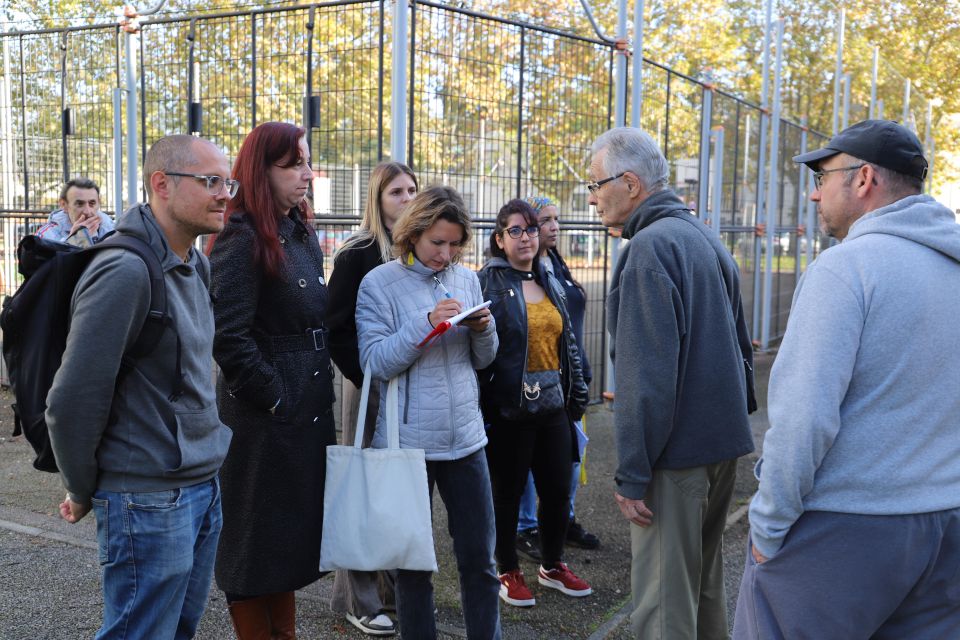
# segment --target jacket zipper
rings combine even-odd
[[[524,361],[523,368],[521,372],[521,385],[519,391],[517,409],[522,408],[524,392],[523,386],[524,382],[524,374],[527,372],[528,362],[529,341],[528,336],[529,331],[526,304],[522,292],[522,283],[519,283],[519,290],[518,300],[521,310],[521,314],[523,319],[524,335]],[[511,287],[511,297],[514,297],[514,289]]]
[[[405,392],[404,401],[403,424],[409,424],[408,412],[410,401],[410,369],[405,374]]]

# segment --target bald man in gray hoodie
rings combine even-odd
[[[208,287],[208,260],[192,246],[198,235],[222,230],[226,201],[234,187],[225,155],[208,141],[183,135],[161,138],[147,153],[143,173],[150,201],[127,210],[116,229],[148,243],[162,265],[170,322],[153,351],[137,359],[117,385],[122,360],[137,340],[152,305],[148,267],[139,256],[123,248],[103,250],[93,258],[79,280],[72,297],[70,326],[63,358],[48,395],[46,417],[55,458],[68,494],[60,506],[61,517],[72,523],[95,511],[104,601],[102,626],[96,638],[191,638],[194,634],[207,600],[222,521],[218,471],[226,455],[232,432],[219,420],[212,377],[213,311]]]

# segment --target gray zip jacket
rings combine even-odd
[[[444,295],[433,279],[434,272],[413,257],[413,264],[404,264],[399,259],[377,267],[365,276],[360,286],[357,303],[356,318],[361,363],[369,366],[374,379],[384,381],[399,376],[400,447],[425,449],[427,461],[445,461],[461,459],[483,448],[487,441],[479,405],[479,390],[476,370],[488,366],[495,358],[499,341],[493,319],[483,332],[475,332],[464,326],[454,327],[423,348],[417,346],[433,330],[427,317]],[[476,274],[462,266],[452,265],[437,275],[449,293],[467,309],[482,302],[482,293]],[[381,382],[380,410],[372,446],[380,448],[387,446],[384,431],[386,392],[385,383]]]
[[[219,421],[215,399],[212,352],[214,325],[211,299],[205,281],[210,273],[206,258],[192,249],[186,262],[171,251],[148,205],[140,205],[126,212],[117,228],[146,241],[161,259],[166,288],[168,310],[177,328],[165,331],[155,351],[138,359],[115,393],[116,381],[123,354],[135,343],[151,305],[148,268],[138,256],[124,249],[107,249],[94,257],[76,285],[71,304],[71,322],[63,359],[47,397],[46,419],[54,453],[65,486],[76,503],[89,504],[94,491],[141,492],[183,488],[215,477],[226,455],[232,432]],[[178,336],[181,343],[182,396],[170,400],[176,368]]]

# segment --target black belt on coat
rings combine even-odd
[[[266,336],[260,341],[270,352],[275,353],[306,351],[321,351],[326,349],[326,343],[325,334],[329,331],[325,326],[315,329],[307,329],[304,333],[300,334],[277,336]]]

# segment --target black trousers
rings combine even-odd
[[[488,433],[486,452],[491,479],[496,525],[496,557],[500,573],[517,569],[519,564],[516,548],[516,534],[520,502],[527,480],[528,472],[532,472],[539,500],[538,514],[541,551],[544,568],[551,569],[561,560],[569,517],[569,499],[572,451],[570,422],[566,410],[562,410],[521,420],[494,419]]]

